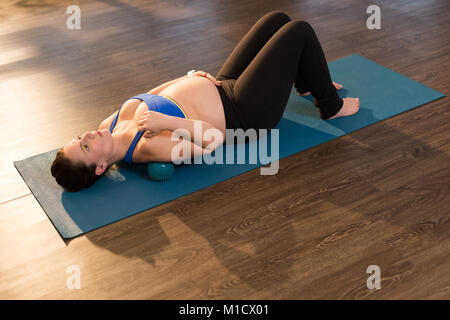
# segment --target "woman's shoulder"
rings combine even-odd
[[[117,111],[116,111],[107,118],[101,122],[100,126],[99,124],[98,130],[101,130],[106,128],[109,129],[111,125],[113,120],[117,114],[119,112]]]
[[[118,117],[117,122],[124,120],[130,120],[134,118],[134,115],[137,108],[140,105],[141,101],[136,99],[130,99],[126,101],[125,101],[123,105],[119,109],[102,121],[98,128],[100,130],[105,128],[109,129],[114,119],[120,110],[119,119]]]

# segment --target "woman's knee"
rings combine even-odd
[[[264,15],[264,18],[268,20],[273,21],[273,23],[280,25],[283,25],[290,21],[291,21],[290,17],[285,13],[280,10],[273,10]]]
[[[293,28],[300,31],[305,32],[305,31],[308,32],[314,31],[314,30],[310,24],[306,21],[297,19],[289,21],[289,25]]]
[[[311,25],[307,22],[303,20],[301,20],[295,19],[297,20],[292,20],[282,27],[284,28],[283,32],[291,35],[286,37],[293,37],[297,39],[299,39],[299,37],[303,37],[308,38],[314,35],[314,30]]]

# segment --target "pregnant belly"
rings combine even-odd
[[[223,105],[217,88],[211,81],[204,77],[195,76],[181,80],[169,86],[160,92],[159,95],[165,96],[175,101],[184,111],[189,119],[202,120],[208,122],[217,128],[225,135],[226,126]]]

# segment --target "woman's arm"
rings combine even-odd
[[[159,94],[162,90],[175,83],[188,77],[187,75],[181,77],[164,83],[160,85],[159,86],[152,89],[148,92],[146,93],[153,94]]]
[[[169,131],[164,131],[156,136],[150,138],[141,148],[141,154],[138,161],[143,162],[157,161],[160,162],[170,162],[179,163],[186,160],[206,155],[212,153],[213,150],[205,149],[185,139],[173,140],[171,137],[173,133]]]
[[[169,118],[166,124],[166,130],[174,131],[177,129],[184,129],[188,131],[190,135],[192,142],[201,147],[205,149],[213,151],[219,145],[223,144],[224,140],[223,133],[222,135],[221,131],[208,122],[200,120],[192,119],[186,119],[172,116],[168,116]],[[217,135],[219,139],[217,141],[210,139],[204,139],[204,134],[206,130],[211,130],[211,134],[215,136]],[[196,126],[198,131],[199,132],[195,132]]]
[[[200,147],[210,150],[213,150],[224,142],[224,137],[221,131],[208,122],[200,120],[182,118],[168,115],[155,111],[145,111],[137,121],[137,126],[139,131],[147,131],[144,135],[145,138],[150,138],[156,136],[161,132],[165,130],[171,131],[175,131],[178,129],[182,129],[189,134],[189,137],[185,137]],[[204,135],[207,130],[209,130],[207,137],[204,140]],[[185,135],[181,131],[179,135]]]

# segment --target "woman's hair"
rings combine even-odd
[[[51,175],[56,178],[57,183],[63,187],[66,191],[75,192],[79,191],[84,188],[88,188],[92,185],[102,176],[108,171],[109,167],[100,175],[95,174],[96,167],[95,163],[89,166],[81,162],[74,163],[73,161],[66,157],[62,147],[57,152],[56,156],[51,166]]]

